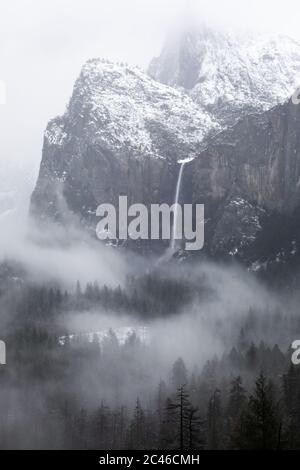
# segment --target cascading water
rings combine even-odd
[[[176,250],[176,228],[178,220],[178,206],[180,197],[182,180],[184,169],[185,164],[192,161],[195,158],[188,158],[177,162],[181,165],[180,168],[179,173],[177,181],[175,197],[175,204],[177,204],[175,207],[174,217],[174,221],[171,233],[171,237],[169,246],[163,255],[159,259],[157,264],[167,261],[172,258]]]
[[[178,221],[178,208],[179,200],[181,185],[182,177],[184,169],[184,167],[187,162],[187,160],[185,160],[181,162],[176,188],[175,199],[174,224],[173,222],[173,224],[171,241],[170,246],[170,250],[173,254],[174,253],[176,246],[176,229]]]

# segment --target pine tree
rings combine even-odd
[[[105,449],[110,447],[109,436],[110,438],[110,409],[102,402],[100,407],[97,411],[95,416],[94,425],[94,440],[95,448]]]
[[[239,352],[242,353],[244,353],[246,350],[248,346],[245,333],[244,328],[241,328],[240,333],[238,339],[238,344],[237,342]]]
[[[161,380],[158,386],[157,394],[155,402],[156,402],[156,411],[158,426],[158,444],[159,446],[162,441],[163,437],[163,430],[164,412],[164,408],[167,396],[167,390],[165,382]]]
[[[139,450],[146,449],[146,441],[145,437],[146,423],[145,414],[140,402],[139,398],[137,398],[136,405],[134,411],[133,417],[130,426],[128,440],[128,448],[131,450],[135,449]]]
[[[272,384],[267,382],[266,377],[261,373],[255,383],[255,388],[254,392],[249,398],[248,404],[244,412],[241,417],[241,422],[240,433],[237,444],[239,448],[246,449],[258,449],[262,450],[271,449],[277,449],[280,445],[280,433],[281,427],[278,412],[278,407],[274,400],[272,390]]]
[[[300,425],[300,372],[297,366],[291,364],[287,373],[283,377],[283,391],[284,407],[286,415],[286,436],[288,448],[293,449],[300,449],[300,437],[299,433]]]
[[[248,368],[250,371],[254,371],[257,367],[258,363],[258,352],[257,347],[253,344],[255,343],[251,343],[250,347],[246,353],[246,364]]]
[[[172,370],[172,383],[176,389],[187,385],[188,378],[187,377],[187,370],[184,362],[182,358],[178,358],[174,364]]]
[[[221,393],[219,389],[216,389],[209,402],[208,409],[208,448],[213,450],[217,450],[221,448],[222,436],[222,425],[221,427],[222,422],[221,407]]]
[[[165,407],[163,413],[163,419],[161,423],[160,434],[159,449],[171,449],[174,447],[177,437],[177,433],[175,434],[176,428],[175,430],[176,424],[176,415],[174,415],[173,403],[171,399],[167,398],[165,403]]]
[[[176,400],[175,402],[170,402],[168,406],[169,412],[174,414],[174,421],[176,424],[177,431],[175,441],[175,449],[185,450],[188,446],[188,419],[191,407],[191,404],[189,400],[189,396],[185,389],[184,384],[177,389]]]
[[[226,447],[235,448],[235,443],[239,434],[240,422],[240,418],[244,409],[245,405],[247,401],[246,392],[242,384],[242,378],[239,376],[232,380],[228,404],[227,409],[227,419],[225,424],[227,427],[227,433],[226,433],[229,437],[226,443]]]
[[[229,399],[227,412],[230,417],[235,420],[240,414],[246,401],[246,392],[242,384],[242,380],[241,376],[238,376],[232,380]]]
[[[203,449],[205,444],[204,439],[204,422],[199,416],[199,412],[198,408],[191,407],[188,411],[188,418],[187,416],[188,424],[188,448],[190,451],[195,450],[199,450]]]

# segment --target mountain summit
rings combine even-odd
[[[249,113],[264,111],[286,100],[295,90],[300,83],[300,44],[286,36],[265,34],[236,33],[213,30],[204,25],[200,30],[190,32],[184,32],[168,39],[159,57],[152,60],[148,72],[151,77],[165,84],[178,88],[183,88],[195,102],[212,114],[216,119],[226,125]]]
[[[38,181],[31,200],[31,212],[40,218],[62,219],[67,209],[84,219],[94,217],[97,206],[102,202],[116,203],[120,194],[127,194],[132,201],[143,203],[159,202],[167,198],[171,203],[176,184],[178,161],[187,157],[194,158],[198,155],[205,138],[219,131],[220,127],[211,116],[184,93],[155,81],[139,69],[122,64],[115,64],[99,58],[86,62],[74,87],[73,93],[65,114],[50,121],[45,132],[42,161]]]

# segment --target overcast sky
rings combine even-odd
[[[72,87],[83,63],[89,58],[98,56],[146,66],[151,57],[158,54],[165,36],[171,28],[192,18],[207,18],[211,21],[244,28],[259,28],[286,33],[300,40],[300,0],[168,0],[0,0],[0,80],[5,81],[7,90],[7,103],[0,106],[0,164],[4,161],[33,162],[37,165],[41,157],[42,137],[44,128],[50,118],[63,112],[72,91]]]

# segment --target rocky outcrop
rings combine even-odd
[[[208,243],[212,251],[233,254],[244,253],[247,247],[254,244],[263,235],[266,239],[268,229],[270,238],[274,237],[273,228],[269,218],[275,217],[284,220],[287,235],[291,238],[290,243],[292,250],[292,242],[298,237],[298,233],[289,233],[289,226],[294,226],[294,215],[300,207],[300,107],[289,101],[264,113],[250,115],[238,122],[235,126],[220,133],[209,143],[207,148],[189,166],[189,173],[184,181],[185,191],[194,202],[205,202],[206,208]]]
[[[64,220],[72,214],[76,214],[86,226],[94,227],[96,207],[101,203],[112,203],[116,205],[119,195],[127,195],[130,203],[135,202],[148,204],[158,202],[172,202],[174,195],[178,170],[177,160],[188,157],[193,158],[199,154],[204,139],[218,131],[219,127],[209,115],[198,107],[190,98],[176,90],[156,82],[138,69],[122,65],[111,64],[101,60],[91,60],[86,63],[77,81],[66,113],[50,122],[45,132],[43,153],[39,176],[31,201],[31,214],[40,219]]]
[[[194,163],[195,170],[193,179],[195,194],[200,195],[200,200],[204,195],[213,199],[222,199],[227,197],[231,194],[241,194],[248,199],[271,210],[275,209],[283,212],[290,212],[299,204],[300,196],[300,107],[290,102],[280,105],[265,113],[249,115],[231,128],[221,133],[211,142],[206,151],[202,152]]]

